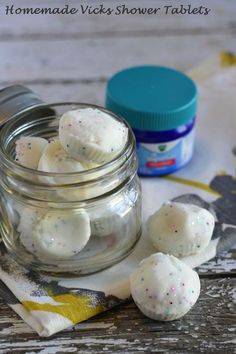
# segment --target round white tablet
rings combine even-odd
[[[36,225],[32,232],[32,239],[34,240],[35,248],[38,254],[48,259],[52,258],[67,259],[76,255],[84,248],[88,241],[91,233],[90,228],[90,222],[88,214],[84,212],[77,213],[67,212],[59,212],[47,213]]]
[[[106,113],[98,109],[92,108],[85,108],[83,109],[73,110],[67,112],[61,117],[59,127],[59,136],[61,144],[71,157],[79,161],[91,160],[97,163],[104,163],[113,159],[125,146],[128,136],[128,129],[123,123],[116,120]]]
[[[165,204],[147,220],[147,231],[155,247],[159,251],[177,256],[186,256],[195,253],[201,252],[208,245],[213,233],[214,225],[214,216],[207,210],[194,205],[174,202],[170,202]]]
[[[22,137],[16,141],[16,160],[20,165],[33,169],[37,169],[40,158],[45,148],[48,144],[48,142],[46,139],[38,137]]]
[[[139,266],[131,275],[130,279],[131,289],[131,293],[134,301],[140,310],[147,316],[155,320],[168,321],[177,319],[185,315],[192,307],[196,302],[199,296],[200,290],[200,282],[198,274],[186,264],[175,257],[161,253],[156,253],[142,261]]]
[[[70,157],[69,156],[60,143],[59,140],[52,140],[47,146],[44,150],[39,162],[38,169],[39,170],[45,172],[65,173],[72,172],[79,172],[84,170],[85,169],[81,163],[74,159]],[[55,181],[57,180],[57,177],[54,177]],[[69,181],[69,177],[68,177],[68,183]]]

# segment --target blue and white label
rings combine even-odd
[[[189,162],[193,155],[194,135],[195,132],[193,128],[190,133],[178,139],[174,140],[170,142],[156,143],[155,144],[143,143],[137,142],[137,151],[139,162],[139,167],[138,172],[142,175],[151,175],[149,176],[169,174],[182,167]]]

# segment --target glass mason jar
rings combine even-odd
[[[68,110],[83,108],[97,108],[109,114],[114,119],[121,121],[117,116],[103,108],[91,105],[76,103],[59,103],[44,106],[54,110],[54,115],[34,119],[34,114],[23,113],[5,123],[0,131],[0,175],[1,220],[0,225],[2,238],[8,251],[16,261],[27,268],[58,275],[87,274],[102,270],[118,262],[128,255],[134,247],[141,234],[141,201],[140,184],[137,174],[137,162],[135,150],[135,140],[131,128],[124,122],[129,129],[128,140],[122,152],[111,161],[101,166],[80,172],[66,173],[51,173],[34,170],[19,165],[15,160],[15,141],[23,136],[36,136],[50,139],[58,136],[59,117]],[[78,226],[77,240],[83,239],[83,227],[80,227],[79,220],[86,223],[89,239],[81,250],[76,249],[76,240],[71,239],[71,225],[61,228],[63,220],[70,220],[70,217],[78,222],[73,226],[73,230]],[[73,254],[52,252],[54,246],[57,241],[57,233],[60,237],[61,246],[67,248],[67,242],[75,242]],[[43,241],[46,234],[44,249],[38,250],[35,245],[41,237]],[[53,227],[58,232],[51,232]],[[60,234],[64,230],[65,234]]]

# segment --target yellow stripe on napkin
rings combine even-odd
[[[92,300],[89,296],[83,295],[79,295],[68,293],[69,294],[55,295],[51,296],[55,301],[62,304],[55,305],[47,303],[39,303],[32,301],[23,301],[22,303],[28,311],[45,311],[59,314],[69,319],[72,323],[76,324],[77,323],[85,320],[105,310],[105,308],[100,304],[95,306],[92,304]]]

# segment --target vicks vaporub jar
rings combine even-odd
[[[114,75],[109,81],[107,86],[106,101],[106,107],[112,111],[124,117],[130,124],[134,132],[137,143],[137,151],[139,162],[138,174],[145,176],[157,176],[171,173],[185,166],[191,159],[193,154],[195,123],[197,107],[197,99],[198,95],[195,83],[186,75],[176,70],[159,66],[141,66],[126,69]]]

